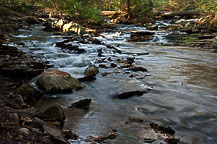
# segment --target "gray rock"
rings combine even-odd
[[[41,95],[39,91],[35,89],[32,85],[28,84],[24,84],[17,89],[15,91],[16,94],[20,94],[26,102],[30,102],[34,100],[39,98]]]
[[[66,118],[63,110],[60,105],[56,104],[54,104],[48,107],[43,111],[41,112],[40,116],[45,119],[50,119],[55,120],[63,124],[65,119]]]
[[[9,121],[13,123],[18,123],[19,122],[19,118],[17,113],[11,113],[9,116]]]
[[[27,136],[27,135],[31,134],[30,133],[29,129],[25,128],[20,128],[18,131],[23,134]]]
[[[42,73],[39,77],[36,82],[37,85],[47,93],[54,93],[67,92],[71,92],[73,90],[77,90],[85,87],[80,83],[80,81],[74,78],[69,74],[68,73],[53,69],[51,69],[47,71]]]
[[[89,106],[91,102],[92,99],[83,99],[81,100],[80,100],[74,103],[70,106],[70,108],[74,107],[84,109],[89,108]]]
[[[144,138],[144,142],[148,142],[151,143],[157,140],[158,136],[157,135],[154,131],[153,129],[147,129],[149,130],[145,130],[143,137]]]
[[[152,88],[145,86],[144,84],[132,82],[128,82],[128,83],[123,84],[121,89],[119,93],[118,92],[117,97],[121,99],[125,99],[133,96],[140,96],[150,91]]]
[[[46,133],[49,135],[54,143],[63,144],[68,144],[68,143],[64,138],[61,130],[56,128],[55,126],[47,124],[44,124],[43,127],[43,129],[45,132]]]
[[[131,116],[129,117],[128,118],[128,122],[135,123],[143,123],[143,120],[137,117]]]
[[[93,66],[91,66],[87,68],[86,69],[84,72],[85,77],[89,77],[94,76],[92,77],[97,76],[95,75],[99,73],[99,71],[98,66],[97,68],[94,64]]]
[[[212,43],[216,45],[217,45],[217,35],[214,39],[213,37]]]

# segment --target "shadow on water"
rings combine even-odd
[[[180,137],[185,141],[192,143],[215,143],[217,140],[217,76],[217,54],[211,51],[198,48],[177,46],[154,46],[155,39],[148,43],[127,42],[126,39],[130,37],[129,29],[143,29],[138,27],[124,25],[119,28],[125,33],[104,33],[97,38],[110,44],[115,45],[119,45],[120,50],[128,52],[128,54],[116,54],[102,45],[88,44],[81,44],[74,42],[84,49],[88,52],[81,54],[65,53],[60,48],[55,47],[55,43],[63,40],[62,36],[55,36],[51,33],[42,32],[42,26],[34,26],[31,31],[21,31],[13,36],[14,45],[27,52],[50,61],[58,69],[68,72],[75,77],[81,77],[86,67],[94,63],[97,57],[97,49],[102,49],[105,57],[135,56],[137,65],[143,66],[148,69],[151,76],[138,80],[134,78],[130,78],[125,75],[115,73],[104,77],[100,73],[95,81],[83,83],[87,86],[85,89],[68,94],[62,94],[50,96],[45,96],[35,103],[35,106],[40,108],[51,103],[59,103],[66,108],[65,112],[67,116],[65,127],[71,129],[80,136],[85,137],[91,135],[103,135],[112,129],[118,129],[118,136],[114,143],[123,143],[127,144],[138,143],[143,143],[140,141],[141,133],[138,132],[143,128],[143,124],[125,124],[129,116],[135,116],[144,120],[144,122],[155,122],[167,126],[171,126],[177,131],[176,136]],[[152,91],[139,97],[134,97],[122,100],[113,97],[125,83],[132,80],[153,87]],[[90,98],[94,101],[90,106],[89,110],[67,109],[66,107],[72,103],[83,98]],[[163,42],[167,42],[162,34],[154,36]],[[20,40],[25,43],[25,47],[16,44]],[[148,51],[150,55],[140,55],[137,53],[143,53]],[[100,68],[101,72],[107,71]],[[110,71],[115,71],[115,69],[110,69]]]

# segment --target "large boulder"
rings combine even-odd
[[[39,77],[36,82],[39,88],[43,89],[46,93],[53,93],[68,92],[72,92],[72,90],[77,90],[85,87],[80,83],[80,81],[72,77],[71,76],[70,74],[59,70],[51,69],[50,70],[43,72]]]

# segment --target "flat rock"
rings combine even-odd
[[[65,119],[66,119],[64,112],[60,105],[56,104],[54,104],[48,107],[44,110],[41,112],[40,116],[44,119],[55,120],[63,124]]]
[[[79,80],[75,79],[76,78],[71,77],[71,75],[65,72],[59,71],[61,70],[50,69],[50,70],[43,72],[39,77],[36,82],[37,85],[47,93],[55,93],[68,92],[72,92],[72,90],[77,90],[83,88],[85,88],[84,87]]]
[[[43,126],[43,130],[49,135],[54,143],[63,144],[68,144],[68,143],[64,138],[61,130],[57,128],[54,126],[48,124],[44,124]]]
[[[84,73],[85,77],[89,77],[92,76],[92,77],[96,76],[97,73],[98,75],[99,71],[98,66],[97,68],[94,64],[93,66],[89,66],[89,67],[85,69]]]
[[[70,107],[70,108],[74,107],[84,109],[89,108],[90,102],[91,104],[92,99],[88,99],[90,98],[86,99],[83,99],[73,103]]]
[[[154,133],[156,132],[152,129],[148,129],[150,130],[145,130],[144,132],[143,139],[144,137],[144,142],[152,143],[152,142],[156,141],[158,137],[157,134],[158,133]]]
[[[125,99],[133,96],[140,96],[150,91],[152,88],[149,87],[144,85],[144,84],[138,82],[138,84],[135,80],[131,80],[123,84],[122,85],[120,92],[117,95],[117,97],[121,99]]]
[[[18,131],[23,134],[27,136],[31,133],[30,132],[29,129],[25,128],[20,128]]]

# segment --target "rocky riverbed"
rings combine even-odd
[[[161,30],[169,23],[159,21],[154,25],[147,26],[149,30],[144,27],[132,25],[127,25],[105,24],[99,28],[93,27],[87,29],[76,23],[70,23],[70,21],[62,21],[58,19],[39,18],[37,19],[32,17],[25,21],[32,23],[43,23],[44,27],[37,25],[26,27],[18,31],[13,33],[8,41],[3,40],[0,47],[1,54],[0,58],[1,62],[0,66],[1,80],[3,87],[1,87],[1,139],[6,143],[10,142],[33,143],[183,143],[182,139],[187,142],[191,143],[204,142],[211,138],[211,143],[216,139],[213,137],[208,137],[201,134],[194,133],[188,137],[189,132],[196,130],[190,128],[188,125],[198,126],[196,119],[183,122],[186,116],[190,119],[195,116],[197,117],[197,111],[190,106],[193,105],[203,112],[198,116],[203,124],[216,118],[215,116],[216,111],[204,111],[205,103],[198,102],[203,99],[199,93],[207,94],[212,96],[216,89],[212,90],[216,84],[213,80],[208,88],[207,93],[203,90],[204,84],[194,84],[204,79],[194,80],[188,83],[187,79],[190,78],[185,74],[181,73],[182,69],[191,68],[185,65],[192,65],[191,60],[198,61],[197,57],[202,54],[200,49],[192,59],[193,48],[188,47],[174,46],[174,40],[167,37],[173,36],[175,32],[168,33]],[[216,66],[209,59],[205,59],[210,63],[211,71],[207,75],[211,77],[215,74]],[[215,46],[215,39],[209,42],[204,41],[204,45],[211,49]],[[207,36],[203,33],[203,38],[214,39],[215,33]],[[191,105],[189,100],[182,97],[183,94],[194,100]],[[206,51],[207,57],[211,56],[216,59],[215,54]],[[178,136],[181,136],[181,141],[175,134],[175,130],[178,130]],[[71,30],[72,33],[61,33],[61,28],[66,32]],[[213,109],[214,105],[213,102],[207,109]],[[205,61],[201,61],[199,66],[204,66]],[[184,109],[190,107],[191,114]],[[206,135],[214,132],[206,130]],[[207,103],[211,101],[212,97],[208,97]],[[56,21],[57,26],[53,25],[52,21]],[[181,54],[184,49],[186,56]],[[202,73],[208,71],[200,69]],[[199,85],[203,88],[194,88]],[[194,94],[190,96],[189,90]],[[179,73],[182,78],[177,78]],[[198,73],[192,73],[193,77]],[[195,96],[198,96],[198,100],[195,100]],[[178,103],[174,107],[174,101]],[[165,44],[170,46],[164,48]],[[203,139],[198,138],[202,135]],[[159,95],[165,96],[160,98]],[[179,104],[184,101],[183,105]]]

